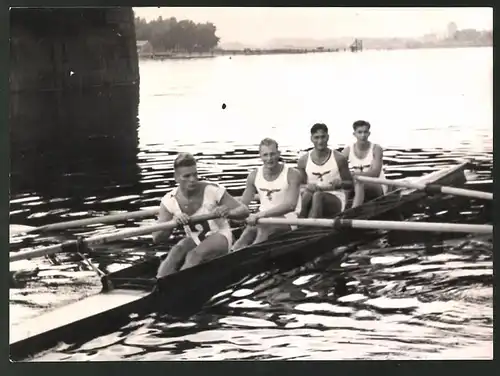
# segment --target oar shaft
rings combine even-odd
[[[445,194],[455,195],[488,200],[493,200],[493,193],[484,192],[480,191],[470,190],[459,188],[451,187],[447,187],[443,186],[442,188],[441,186],[441,192]]]
[[[351,225],[352,228],[365,229],[397,230],[410,231],[422,231],[445,232],[472,233],[489,234],[493,233],[493,225],[467,224],[446,223],[432,222],[414,222],[386,221],[352,220]],[[348,222],[346,225],[349,226]]]
[[[37,231],[51,231],[90,225],[95,224],[101,224],[110,223],[134,219],[140,219],[153,216],[157,214],[159,210],[159,207],[149,209],[132,212],[116,214],[107,215],[99,217],[95,217],[82,219],[63,222],[46,225],[37,228]]]
[[[177,221],[172,220],[167,222],[135,228],[122,230],[114,233],[109,234],[95,235],[83,240],[84,245],[96,245],[141,235],[149,234],[154,232],[173,229],[179,225],[175,222]],[[77,246],[77,241],[68,241],[61,244],[54,245],[28,251],[15,253],[9,257],[9,261],[15,261],[53,254],[60,252],[65,248]],[[216,216],[212,214],[207,215],[193,216],[190,222],[192,223],[196,223],[216,218]]]
[[[78,227],[82,227],[94,224],[102,224],[118,222],[122,221],[152,217],[158,214],[159,210],[159,207],[152,207],[152,208],[131,212],[107,215],[102,216],[69,221],[62,222],[26,229],[16,231],[11,229],[11,235],[17,235],[25,233],[29,233],[51,231],[61,230]],[[254,199],[258,200],[258,195],[255,195]],[[240,199],[242,197],[235,197],[236,199]]]
[[[399,180],[393,180],[364,176],[356,176],[356,180],[360,182],[377,184],[390,185],[397,187],[404,188],[430,191],[439,193],[483,199],[489,200],[493,200],[493,194],[491,193],[452,187],[442,186],[434,184],[428,184]]]
[[[391,221],[336,219],[296,218],[298,219],[278,218],[260,218],[258,221],[259,224],[271,224],[318,227],[337,228],[375,229],[380,230],[420,231],[447,232],[472,233],[492,234],[493,230],[493,225],[463,224],[445,223],[429,222],[431,223],[413,222]]]

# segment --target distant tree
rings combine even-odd
[[[193,51],[204,52],[209,51],[218,45],[220,38],[216,36],[216,28],[214,24],[209,22],[201,24],[196,24],[190,20],[183,20],[179,21],[174,17],[167,19],[159,18],[148,22],[144,19],[137,17],[135,18],[136,36],[137,40],[148,40],[156,51],[183,50],[189,52],[195,52]]]
[[[197,37],[199,49],[203,52],[208,51],[218,46],[220,38],[216,36],[216,26],[211,23],[206,23],[204,24],[198,24]]]

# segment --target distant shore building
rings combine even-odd
[[[457,33],[458,28],[455,22],[450,22],[447,27],[447,37],[451,39],[454,38],[456,31]]]
[[[352,53],[353,52],[361,52],[363,49],[363,43],[361,39],[355,39],[354,41],[349,47]]]
[[[136,43],[138,55],[149,55],[153,53],[153,48],[150,42],[146,40],[138,40]]]

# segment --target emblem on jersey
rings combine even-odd
[[[372,166],[370,165],[357,165],[359,166],[355,166],[352,168],[356,171],[362,172],[366,169],[370,168]]]
[[[321,173],[319,172],[312,172],[312,176],[313,175],[318,177],[320,181],[323,181],[323,176],[324,176],[331,172],[331,170]]]
[[[260,189],[261,191],[266,192],[266,196],[271,202],[272,200],[272,194],[275,193],[279,192],[281,190],[279,189],[274,189],[276,190],[261,188],[263,189]]]

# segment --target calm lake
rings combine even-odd
[[[351,123],[361,118],[372,123],[372,141],[383,145],[386,175],[390,178],[417,176],[458,163],[462,158],[473,159],[476,169],[468,173],[468,187],[492,192],[493,138],[493,48],[454,49],[367,51],[360,53],[324,53],[297,55],[229,56],[188,60],[140,61],[141,86],[77,95],[38,94],[13,97],[11,112],[11,224],[38,226],[55,222],[157,206],[162,196],[174,186],[172,164],[177,152],[188,151],[197,155],[202,177],[223,183],[235,196],[241,194],[248,171],[259,164],[257,145],[264,136],[277,139],[285,161],[294,165],[300,153],[310,147],[309,128],[317,121],[329,125],[331,146],[340,149],[353,142]],[[134,321],[120,331],[73,348],[63,344],[33,360],[146,360],[309,359],[493,359],[493,245],[490,236],[407,234],[400,239],[386,239],[365,245],[342,261],[341,267],[348,271],[348,295],[338,300],[331,295],[338,261],[324,257],[318,266],[308,265],[285,273],[261,275],[219,295],[228,299],[208,307],[184,322],[154,315]],[[11,263],[11,270],[40,270],[23,288],[10,288],[10,323],[15,326],[27,318],[99,291],[99,279],[81,263],[60,255],[57,266],[44,259]],[[491,204],[475,200],[449,199],[437,215],[438,220],[471,223],[491,223]],[[23,237],[11,247],[11,252],[126,227],[131,223],[90,227]],[[138,255],[155,251],[147,235],[108,246],[128,250],[118,268]]]

